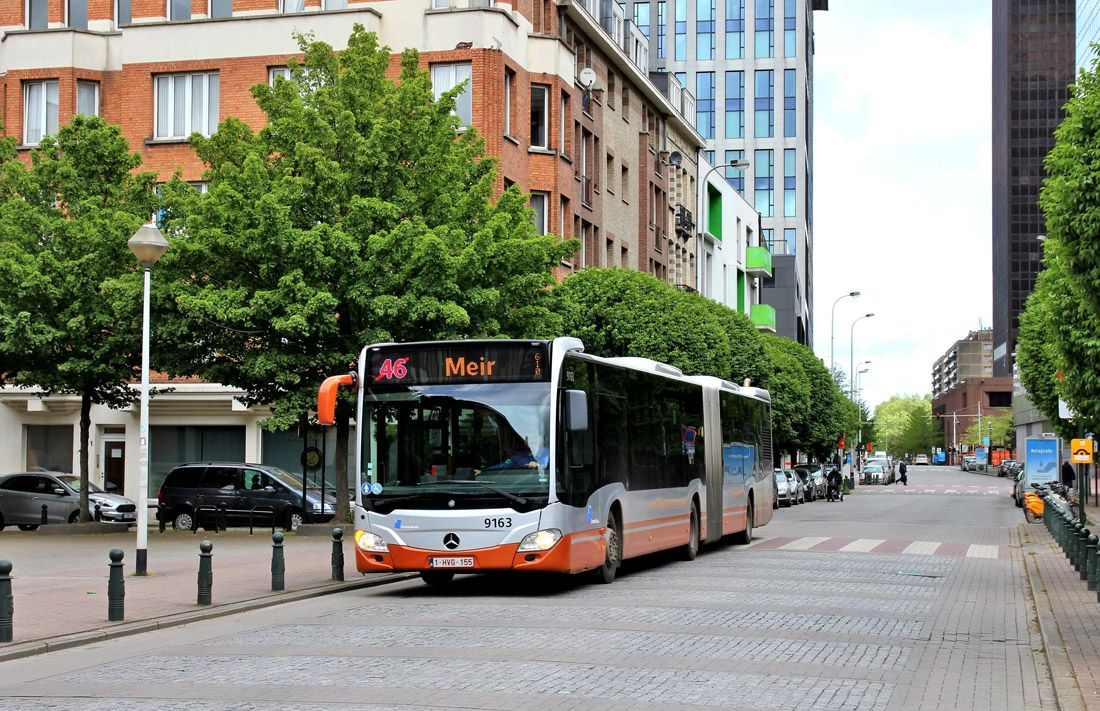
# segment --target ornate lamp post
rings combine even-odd
[[[139,426],[139,472],[137,510],[137,538],[135,562],[135,575],[147,575],[148,493],[149,441],[149,416],[148,407],[149,399],[150,283],[152,266],[169,250],[169,244],[157,227],[151,224],[141,226],[126,244],[142,265],[144,273],[143,302],[141,382]]]

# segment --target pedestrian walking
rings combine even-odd
[[[1063,462],[1061,470],[1061,483],[1069,489],[1072,489],[1076,478],[1073,466],[1068,460]]]
[[[900,481],[903,485],[907,486],[907,465],[904,459],[899,463],[899,469]]]

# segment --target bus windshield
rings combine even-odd
[[[527,505],[529,496],[546,502],[549,486],[549,383],[511,383],[387,386],[364,391],[363,466],[360,482],[364,504],[377,510],[400,498],[402,507],[423,508]]]

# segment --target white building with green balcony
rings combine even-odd
[[[698,290],[704,295],[748,315],[759,329],[774,333],[776,329],[776,312],[774,307],[761,302],[762,281],[772,277],[772,255],[767,245],[761,244],[760,214],[722,175],[721,170],[714,170],[705,159],[701,159],[697,212],[698,243],[696,248],[699,271],[697,278]]]

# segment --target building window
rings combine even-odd
[[[675,24],[674,30],[675,34],[674,55],[674,60],[678,61],[682,61],[686,60],[686,39],[687,21],[686,0],[674,0]]]
[[[754,207],[760,213],[761,217],[774,217],[774,159],[772,150],[754,150]]]
[[[745,27],[745,0],[726,0],[725,39],[725,59],[744,59]]]
[[[472,109],[471,88],[472,66],[469,62],[460,64],[437,64],[431,66],[431,76],[435,98],[438,101],[442,94],[460,85],[465,83],[461,93],[455,96],[455,112],[464,128],[472,123]]]
[[[756,0],[755,7],[755,58],[770,58],[774,56],[774,0]]]
[[[323,3],[322,9],[327,10],[347,9],[348,5],[348,0],[324,0]]]
[[[66,26],[73,29],[80,29],[84,30],[88,29],[88,0],[67,0],[66,5]]]
[[[549,117],[549,108],[548,103],[549,87],[545,85],[532,84],[531,89],[530,112],[530,143],[531,147],[549,149],[548,139]]]
[[[784,149],[784,217],[791,217],[796,216],[796,149]]]
[[[616,94],[617,90],[616,83],[616,76],[612,71],[608,70],[608,74],[606,98],[605,102],[608,108],[614,110],[616,103]]]
[[[291,72],[289,67],[274,67],[269,69],[269,85],[274,86],[278,77],[281,77],[289,81],[291,78]]]
[[[115,25],[116,29],[120,26],[126,24],[130,24],[132,19],[131,0],[115,0]]]
[[[774,133],[774,72],[770,70],[756,70],[755,75],[755,92],[754,107],[755,137],[773,137]]]
[[[697,47],[697,60],[713,60],[715,56],[715,0],[696,0],[697,16],[696,41]]]
[[[774,243],[773,233],[774,233],[773,229],[761,229],[761,246],[767,247],[772,254],[777,254],[776,247]],[[774,285],[774,281],[772,281],[770,285]]]
[[[219,74],[215,72],[205,73],[165,75],[155,77],[155,138],[162,139],[185,138],[195,132],[208,136],[216,130],[219,116]]]
[[[179,20],[191,20],[191,5],[190,0],[168,0],[168,19],[174,21]]]
[[[287,14],[299,13],[304,12],[304,0],[280,0],[281,7],[280,12]]]
[[[783,136],[795,136],[798,126],[795,122],[795,69],[783,69]]]
[[[795,255],[797,251],[797,233],[795,228],[784,228],[784,254]]]
[[[623,164],[621,168],[620,190],[623,202],[629,202],[630,189],[629,186],[629,169],[627,165]]]
[[[730,167],[726,167],[724,173],[727,180],[735,189],[739,194],[744,195],[744,188],[745,184],[744,177],[744,170]],[[744,158],[744,150],[726,150],[725,155],[724,162],[728,165]]]
[[[657,3],[658,10],[657,33],[657,54],[658,58],[666,58],[666,51],[667,3],[662,1]]]
[[[511,135],[512,92],[512,88],[514,79],[514,73],[510,71],[506,71],[504,77],[504,101],[503,124],[503,131],[504,135]]]
[[[533,218],[536,230],[541,235],[546,235],[549,231],[549,193],[532,191],[530,199],[530,206],[534,213]]]
[[[24,87],[24,132],[23,141],[24,145],[38,145],[45,136],[55,134],[58,128],[59,110],[59,86],[58,81],[47,81],[25,82]]]
[[[232,0],[208,0],[209,5],[208,10],[209,16],[213,18],[223,18],[232,17]]]
[[[99,116],[99,83],[92,81],[82,81],[77,81],[77,113],[87,116]]]
[[[560,108],[558,146],[559,152],[563,155],[569,156],[569,147],[567,143],[567,126],[571,116],[569,95],[563,91],[561,95],[560,104]]]
[[[629,121],[630,107],[630,98],[629,89],[624,80],[622,91],[622,111],[623,119]]]
[[[27,30],[43,30],[50,26],[49,15],[49,4],[48,0],[27,0]]]
[[[797,21],[796,0],[784,0],[784,57],[792,57],[796,56],[796,35]]]
[[[650,35],[650,2],[636,2],[633,7],[634,12],[633,19],[634,23],[648,39]]]
[[[744,138],[745,103],[744,82],[744,71],[727,71],[725,75],[725,138]]]
[[[715,134],[715,72],[698,72],[697,77],[697,84],[696,127],[704,139],[713,139]]]
[[[26,468],[30,471],[50,471],[69,472],[73,471],[73,445],[74,433],[72,425],[26,425]]]

